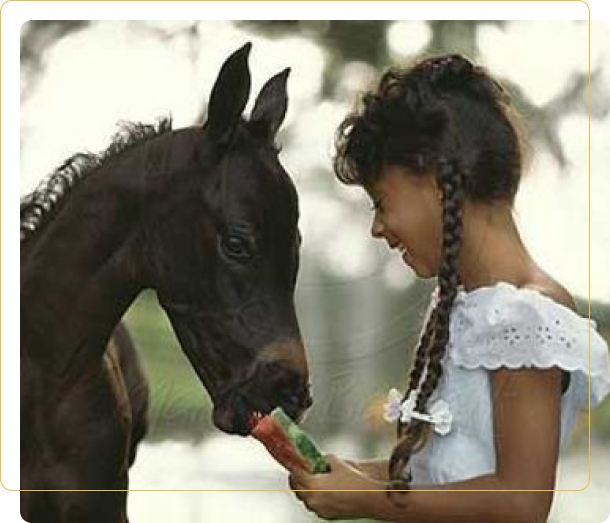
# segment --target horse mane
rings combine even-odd
[[[162,117],[154,124],[145,124],[138,122],[120,122],[118,131],[112,136],[111,143],[105,151],[98,153],[87,152],[74,154],[49,175],[44,178],[33,191],[21,199],[20,208],[20,221],[21,241],[29,237],[56,215],[72,190],[83,179],[119,154],[160,135],[171,132],[172,128],[171,117]]]

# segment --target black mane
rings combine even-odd
[[[57,213],[66,197],[77,184],[91,173],[101,167],[110,159],[121,153],[155,137],[172,131],[172,122],[170,117],[159,118],[156,124],[145,124],[137,122],[120,122],[118,131],[113,135],[110,146],[104,151],[96,154],[91,152],[77,153],[70,157],[59,167],[39,183],[37,187],[30,193],[22,198],[20,206],[20,222],[21,240],[27,238]]]

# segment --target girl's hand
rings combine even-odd
[[[325,519],[341,519],[360,518],[364,517],[362,503],[362,492],[348,492],[352,490],[383,490],[386,486],[381,482],[377,482],[366,476],[343,460],[331,454],[324,455],[331,468],[329,473],[312,475],[302,470],[293,470],[289,477],[289,484],[298,499],[303,502],[308,510]]]
[[[349,465],[374,480],[386,482],[390,481],[388,472],[389,460],[387,459],[370,459],[368,460],[357,461],[349,460],[343,460]]]

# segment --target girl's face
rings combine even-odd
[[[433,175],[412,175],[402,166],[385,166],[378,181],[366,188],[373,202],[375,212],[371,233],[376,238],[382,238],[386,240],[390,248],[400,251],[404,262],[412,268],[419,277],[428,278],[437,275],[440,257],[442,232],[442,205],[440,190]]]

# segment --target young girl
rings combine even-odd
[[[288,483],[308,509],[327,519],[371,518],[384,521],[443,522],[545,522],[551,505],[559,450],[568,441],[578,408],[589,408],[589,362],[591,407],[597,405],[610,390],[608,347],[595,328],[595,323],[577,314],[572,296],[534,261],[521,240],[512,211],[522,169],[522,149],[507,91],[485,71],[457,54],[424,60],[407,70],[391,69],[383,75],[376,91],[365,94],[361,109],[345,118],[337,133],[336,173],[341,182],[363,186],[374,203],[373,237],[386,241],[421,278],[438,278],[404,395],[392,390],[385,411],[386,420],[398,422],[398,442],[388,460],[355,462],[328,455],[332,470],[329,474],[313,475],[294,470]]]

